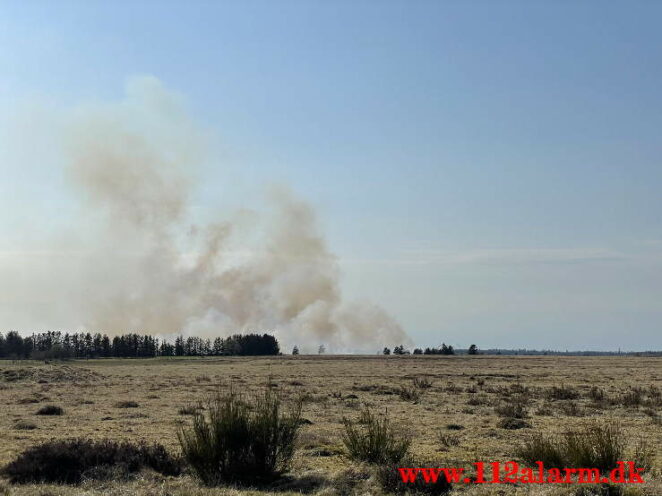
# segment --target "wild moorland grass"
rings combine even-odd
[[[277,357],[86,360],[46,364],[42,362],[0,362],[0,404],[4,405],[0,421],[0,465],[5,465],[26,449],[47,441],[77,437],[86,439],[160,443],[173,455],[181,453],[176,431],[194,424],[194,409],[183,408],[233,388],[248,396],[261,393],[268,381],[288,407],[305,394],[305,418],[311,422],[302,425],[291,465],[277,489],[266,490],[266,494],[384,494],[374,470],[348,458],[342,439],[343,417],[356,421],[365,405],[378,415],[386,411],[393,426],[412,438],[411,455],[419,460],[434,460],[471,469],[472,461],[505,461],[517,459],[516,449],[536,433],[555,437],[593,421],[618,422],[627,441],[626,456],[635,456],[632,439],[647,438],[650,466],[644,486],[627,488],[633,496],[662,496],[662,466],[659,391],[662,386],[662,359],[643,357],[450,357],[434,356],[386,357],[381,356],[347,357],[301,355],[294,360],[287,356]],[[90,480],[77,487],[42,485],[13,485],[1,481],[14,496],[33,494],[105,496],[143,495],[265,495],[265,490],[207,488],[189,473],[171,478],[147,471],[126,480],[96,482]],[[506,485],[480,487],[459,485],[450,492],[470,496],[569,495],[577,488],[530,487]],[[500,418],[494,408],[520,400],[527,412],[529,428],[510,430],[497,427]],[[50,404],[62,407],[65,415],[43,416],[34,414],[41,406]],[[401,385],[422,391],[418,401],[403,400],[398,392]],[[553,388],[569,388],[579,394],[573,399],[554,398]],[[440,433],[461,435],[460,443],[440,441]],[[412,382],[414,377],[425,377],[430,386],[421,388]],[[134,401],[138,408],[117,408],[121,401]],[[29,422],[35,429],[16,429],[18,421]],[[583,415],[572,415],[572,402]],[[463,426],[455,432],[446,426]]]
[[[604,472],[614,469],[619,461],[625,461],[625,449],[627,442],[626,436],[618,424],[594,422],[575,430],[566,430],[561,435],[549,436],[539,433],[533,434],[517,451],[517,455],[530,465],[534,465],[538,461],[542,461],[547,468],[571,468],[576,467],[597,468]]]

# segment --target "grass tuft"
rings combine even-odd
[[[416,403],[420,401],[421,397],[421,389],[417,388],[416,386],[408,387],[404,385],[401,385],[399,391],[398,389],[398,394],[402,400],[406,401],[410,401]]]
[[[367,406],[356,423],[343,417],[344,430],[342,440],[351,459],[371,463],[398,463],[409,451],[411,440],[409,436],[400,434],[391,424],[387,414],[381,415],[374,415]]]
[[[597,468],[603,471],[614,469],[618,461],[624,461],[625,435],[617,424],[604,424],[592,423],[577,431],[568,431],[559,437],[552,437],[536,434],[530,437],[517,451],[517,455],[527,463],[532,465],[541,460],[546,466],[560,468],[586,467]]]
[[[422,376],[418,376],[413,378],[412,382],[413,382],[414,387],[421,389],[428,389],[432,387],[432,382],[428,377]]]

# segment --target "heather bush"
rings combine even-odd
[[[85,478],[93,478],[103,473],[135,473],[146,467],[165,475],[178,475],[181,470],[181,464],[179,459],[171,456],[162,445],[135,444],[108,440],[71,439],[67,440],[50,441],[27,449],[1,471],[13,483],[55,483],[78,484]]]
[[[184,457],[196,475],[207,485],[217,485],[223,483],[246,483],[266,482],[276,478],[286,471],[293,456],[301,417],[301,402],[289,413],[281,413],[281,400],[276,394],[267,389],[263,394],[247,401],[233,391],[210,400],[205,411],[198,410],[194,414],[193,425],[180,429],[178,436]]]
[[[516,430],[531,427],[531,425],[526,421],[520,418],[507,417],[500,419],[497,423],[497,427],[508,430]]]
[[[495,412],[499,417],[509,418],[524,419],[528,417],[528,412],[523,403],[517,402],[512,402],[510,403],[505,403],[495,407]]]
[[[14,425],[14,429],[19,430],[32,430],[37,429],[37,425],[31,422],[23,420],[18,420]]]
[[[63,414],[64,412],[62,408],[58,406],[54,405],[46,405],[42,407],[36,412],[37,415],[52,416],[58,416]]]
[[[568,386],[563,385],[559,386],[554,386],[547,391],[547,395],[548,399],[553,400],[574,400],[579,398],[580,396],[579,392],[575,389]]]

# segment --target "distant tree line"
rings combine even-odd
[[[403,345],[395,346],[392,351],[387,347],[383,348],[382,354],[385,355],[407,355],[411,354],[418,355],[454,355],[455,353],[453,346],[442,343],[441,348],[428,347],[424,349],[416,348],[411,353],[409,350],[405,349]],[[469,354],[477,354],[477,349],[474,344],[470,349]]]
[[[64,333],[57,331],[38,333],[23,337],[13,330],[5,335],[0,332],[0,358],[26,359],[108,358],[113,357],[124,358],[170,356],[213,356],[234,355],[241,356],[280,355],[279,343],[274,336],[267,334],[237,334],[224,338],[207,339],[196,337],[176,337],[174,344],[149,335],[127,334],[111,337],[98,333]]]
[[[501,355],[548,356],[619,356],[650,357],[658,357],[662,356],[662,350],[632,351],[606,351],[584,350],[574,350],[566,351],[552,350],[520,349],[486,349],[481,351],[481,354],[492,355]]]
[[[384,355],[464,355],[497,355],[554,356],[624,356],[647,357],[662,357],[662,351],[653,350],[636,352],[632,351],[594,351],[590,350],[580,351],[537,350],[533,349],[483,349],[479,350],[475,344],[471,344],[468,349],[456,349],[452,346],[443,344],[438,348],[416,348],[412,351],[405,349],[403,345],[395,346],[392,350],[386,346],[380,353]]]

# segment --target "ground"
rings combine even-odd
[[[192,418],[184,411],[217,391],[233,387],[246,395],[270,387],[281,394],[286,403],[302,396],[305,419],[291,473],[280,485],[257,493],[377,494],[381,491],[370,477],[370,469],[346,459],[341,439],[343,416],[356,419],[363,405],[368,405],[376,412],[386,412],[398,427],[413,437],[412,451],[417,458],[436,462],[438,466],[471,466],[472,461],[501,462],[517,459],[515,448],[534,432],[555,433],[595,421],[619,423],[628,437],[628,452],[633,454],[644,439],[647,451],[654,457],[646,484],[628,488],[629,494],[662,495],[662,424],[660,420],[661,401],[654,396],[662,386],[662,358],[649,357],[399,356],[287,356],[251,358],[247,357],[89,360],[54,363],[0,361],[0,403],[4,412],[0,419],[0,464],[5,464],[27,447],[52,438],[81,437],[157,441],[176,453],[179,449],[176,431]],[[49,486],[14,486],[0,481],[0,494],[85,495],[155,494],[164,495],[251,494],[248,490],[204,488],[190,476],[167,478],[147,473],[129,481],[91,481],[77,487]],[[506,485],[456,485],[453,495],[578,494],[576,486]],[[525,428],[510,430],[499,425],[513,401],[525,405]],[[36,416],[36,410],[49,403],[65,409],[61,416]],[[136,406],[125,408],[120,402],[135,402]]]

